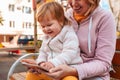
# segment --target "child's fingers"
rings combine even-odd
[[[25,62],[33,64],[36,64],[36,61],[32,59],[23,59],[19,62]]]

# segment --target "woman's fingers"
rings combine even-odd
[[[60,65],[60,66],[50,69],[48,74],[47,75],[53,78],[58,80],[59,78],[61,80],[63,77],[71,75],[75,76],[77,74],[74,74],[76,70],[77,69],[73,70],[75,69],[71,67],[66,65]]]
[[[56,80],[57,78],[57,80],[61,80],[61,79],[64,75],[63,76],[63,71],[62,67],[58,66],[60,67],[56,67],[49,70],[49,71],[50,72],[45,74],[51,77]]]
[[[62,68],[58,67],[54,67],[56,68],[52,68],[48,71],[51,73],[57,72],[62,70]]]

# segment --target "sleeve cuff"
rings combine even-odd
[[[79,67],[81,66],[77,65],[73,67],[77,70],[78,73],[78,76],[79,80],[81,80],[85,78],[85,76],[83,72],[83,69]]]

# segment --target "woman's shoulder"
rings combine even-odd
[[[112,11],[108,10],[105,9],[99,6],[95,9],[95,10],[92,15],[100,17],[108,17],[113,16],[113,15]]]

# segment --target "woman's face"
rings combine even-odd
[[[87,2],[87,0],[71,0],[72,2],[72,7],[74,12],[80,15],[84,15],[86,13],[90,6],[89,5]]]

